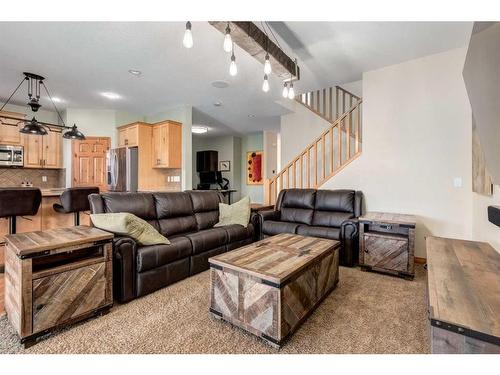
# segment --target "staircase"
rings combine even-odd
[[[298,96],[294,99],[331,124],[322,134],[315,139],[294,159],[289,163],[277,174],[264,182],[264,199],[267,204],[275,204],[278,194],[282,189],[293,188],[318,188],[340,171],[347,165],[361,154],[361,111],[362,99],[339,86],[308,92]]]

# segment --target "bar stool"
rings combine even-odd
[[[99,187],[76,187],[74,188],[68,188],[64,190],[60,197],[61,204],[56,203],[52,206],[56,212],[63,213],[74,213],[74,222],[75,226],[80,225],[80,220],[79,213],[81,212],[90,210],[90,204],[88,198],[90,194],[99,194]]]
[[[40,206],[42,197],[40,189],[36,188],[0,188],[0,218],[9,218],[9,234],[16,234],[16,220],[17,216],[32,216],[36,215]]]

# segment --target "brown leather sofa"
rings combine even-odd
[[[341,241],[340,264],[347,266],[354,266],[358,261],[358,225],[357,218],[361,216],[363,195],[360,191],[348,190],[287,189],[280,191],[273,211],[259,211],[259,227],[260,232],[259,239],[285,232],[308,236],[326,238]]]
[[[208,269],[208,258],[253,242],[258,234],[254,227],[258,222],[257,216],[253,213],[247,229],[240,225],[233,225],[221,227],[214,227],[219,218],[219,203],[225,201],[220,193],[212,191],[188,191],[184,192],[154,193],[115,193],[91,194],[89,198],[92,213],[125,212],[131,213],[145,220],[170,240],[170,245],[139,246],[134,240],[128,237],[115,237],[113,266],[114,278],[114,297],[122,303],[152,292],[185,278]]]

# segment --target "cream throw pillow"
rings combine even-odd
[[[249,221],[251,212],[250,205],[250,198],[247,196],[238,201],[230,205],[222,203],[219,203],[219,222],[214,226],[217,227],[235,224],[239,224],[247,228]]]
[[[96,227],[116,234],[129,236],[135,240],[141,245],[170,244],[169,240],[158,232],[156,229],[144,220],[130,213],[105,213],[103,214],[91,214],[90,217],[94,226]]]

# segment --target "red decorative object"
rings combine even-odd
[[[247,152],[247,184],[251,185],[256,184],[263,184],[262,162],[263,156],[263,151],[254,151],[252,152]]]

